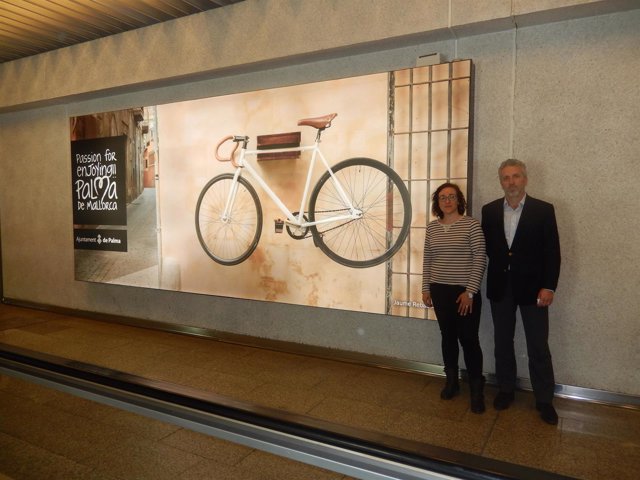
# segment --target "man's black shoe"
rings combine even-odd
[[[558,425],[558,417],[557,413],[555,409],[551,403],[536,402],[536,409],[540,412],[540,416],[543,421],[551,425]]]
[[[494,400],[493,405],[496,410],[503,410],[507,409],[514,400],[514,392],[504,392],[500,391],[497,395]]]

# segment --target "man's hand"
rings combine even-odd
[[[537,305],[539,307],[547,307],[552,304],[554,297],[554,292],[548,289],[543,288],[538,292]]]

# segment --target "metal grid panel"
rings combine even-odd
[[[389,77],[389,163],[407,183],[411,195],[413,216],[410,234],[401,251],[390,261],[387,271],[387,314],[435,320],[434,311],[421,305],[422,253],[425,230],[428,223],[435,218],[430,212],[432,194],[439,185],[448,181],[457,183],[465,195],[470,210],[470,186],[467,179],[471,177],[472,113],[472,65],[470,60],[452,62],[392,72]]]

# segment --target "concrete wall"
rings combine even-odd
[[[248,0],[236,5],[56,51],[0,65],[0,213],[4,297],[12,299],[190,325],[255,336],[440,364],[439,330],[432,321],[79,282],[74,282],[68,122],[69,116],[410,67],[417,56],[439,51],[446,59],[472,58],[476,66],[473,214],[479,215],[480,205],[501,195],[496,168],[505,157],[516,156],[530,164],[529,192],[556,204],[563,254],[563,267],[556,301],[551,312],[551,345],[558,383],[640,395],[638,298],[637,294],[640,214],[637,203],[640,88],[640,13],[637,2],[614,1],[452,0],[347,0]],[[491,318],[485,305],[481,327],[486,371],[493,372]],[[519,376],[528,377],[522,332],[518,331]]]

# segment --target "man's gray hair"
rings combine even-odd
[[[518,167],[522,170],[524,177],[527,177],[527,169],[526,165],[523,161],[516,159],[511,158],[506,160],[501,163],[498,170],[499,176],[504,168],[509,167]]]

